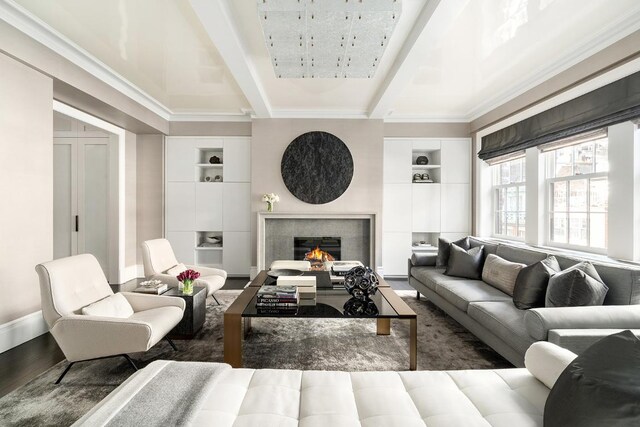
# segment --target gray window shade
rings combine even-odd
[[[639,118],[640,114],[640,71],[629,76],[612,83],[493,133],[482,138],[482,148],[478,155],[484,161],[558,140],[593,131],[615,124]]]

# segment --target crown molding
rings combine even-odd
[[[166,120],[170,117],[171,111],[164,105],[69,39],[38,18],[13,0],[5,0],[0,3],[0,18],[7,23],[81,68],[97,78]]]
[[[170,114],[169,119],[170,122],[249,122],[253,119],[250,113],[212,113],[204,112],[186,113],[179,112]]]
[[[607,47],[639,30],[640,30],[640,7],[636,11],[613,22],[609,29],[602,31],[591,41],[580,46],[575,49],[561,61],[547,66],[543,66],[532,76],[475,108],[469,111],[466,115],[469,121],[473,121],[530,90],[562,72],[578,64]]]

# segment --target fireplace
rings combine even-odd
[[[294,260],[306,260],[311,261],[311,270],[324,270],[324,261],[335,261],[341,259],[341,237],[294,237]]]

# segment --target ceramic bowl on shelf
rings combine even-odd
[[[221,242],[221,241],[220,237],[212,235],[206,237],[207,242],[216,244]]]

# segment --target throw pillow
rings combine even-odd
[[[519,272],[527,265],[508,261],[494,254],[489,254],[486,259],[482,271],[482,280],[497,289],[502,291],[511,296],[513,296],[514,288]]]
[[[122,294],[118,293],[104,298],[85,307],[81,311],[83,315],[99,316],[106,317],[127,318],[134,314],[134,312],[130,304]]]
[[[173,276],[177,276],[181,273],[187,270],[186,266],[184,264],[180,263],[167,270],[165,273],[166,274]]]
[[[416,266],[436,266],[436,255],[431,253],[426,254],[424,253],[412,253],[411,258],[411,265]]]
[[[480,279],[483,260],[483,252],[484,246],[479,246],[466,250],[454,244],[451,244],[450,249],[450,254],[445,275],[474,279]]]
[[[443,238],[438,238],[438,253],[436,261],[436,267],[441,268],[447,267],[450,254],[450,246],[455,245],[464,249],[467,250],[470,248],[470,242],[468,236],[461,239],[453,242]]]
[[[518,274],[513,291],[513,301],[515,306],[519,309],[523,310],[545,306],[545,300],[549,279],[555,274],[561,271],[561,269],[556,258],[552,254],[545,259],[525,267]]]
[[[640,426],[640,368],[640,342],[631,331],[627,330],[604,338],[591,346],[571,362],[558,378],[548,396],[544,409],[544,427],[577,426],[585,427],[608,426]]]
[[[570,268],[560,272],[551,277],[547,288],[545,306],[550,307],[592,306],[603,304],[608,288],[602,281],[592,264],[588,262],[582,262]]]

